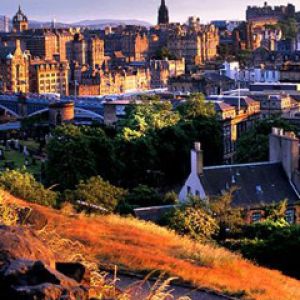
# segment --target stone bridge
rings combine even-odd
[[[41,97],[33,97],[27,96],[26,98],[21,96],[9,95],[0,95],[0,109],[3,109],[6,113],[11,115],[19,119],[28,118],[41,114],[45,112],[49,111],[49,105],[56,101],[58,102],[61,100],[54,100]],[[97,99],[91,99],[79,100],[74,100],[75,110],[75,118],[82,118],[100,121],[101,123],[103,120],[103,104]],[[67,99],[61,99],[64,100],[69,100]]]

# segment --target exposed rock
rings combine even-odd
[[[74,280],[54,270],[52,270],[40,261],[20,260],[14,260],[6,263],[0,270],[0,294],[5,296],[7,299],[34,300],[60,300],[58,299],[71,300],[81,299],[83,300],[88,299],[88,289],[80,285]]]
[[[82,264],[78,263],[65,263],[57,262],[56,265],[56,270],[68,277],[73,279],[79,283],[83,284],[84,285],[89,285],[90,283],[90,273]]]
[[[67,275],[65,275],[55,270],[55,259],[53,254],[38,238],[33,231],[25,228],[4,226],[0,226],[0,299],[29,300],[88,300],[88,285],[85,281],[87,277],[87,273],[83,265],[77,264],[58,264],[59,268]],[[70,275],[72,278],[65,276]]]
[[[31,225],[32,228],[36,230],[40,230],[44,228],[48,223],[47,217],[42,213],[34,209],[28,208],[25,207],[25,208],[20,209],[19,214],[19,223],[22,225]]]
[[[46,264],[55,269],[55,259],[54,255],[38,238],[34,232],[28,229],[17,227],[0,226],[0,266],[7,261],[11,261],[17,259],[38,260],[42,261]]]

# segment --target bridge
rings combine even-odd
[[[14,95],[0,95],[0,109],[4,110],[6,113],[19,119],[28,118],[45,113],[45,112],[49,111],[49,105],[55,102],[66,100],[71,100],[68,98],[61,98],[61,100],[48,98],[44,96],[32,95],[33,96],[22,97]],[[80,99],[81,98],[73,100],[75,107],[75,118],[96,120],[102,122],[103,120],[103,100],[96,98],[90,98]]]

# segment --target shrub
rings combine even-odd
[[[86,181],[82,181],[78,184],[74,193],[75,197],[75,200],[78,200],[86,202],[90,204],[102,206],[104,208],[110,211],[114,211],[116,208],[119,202],[126,194],[125,190],[112,185],[108,182],[103,180],[100,176],[95,176],[97,177],[92,177]]]
[[[139,185],[133,189],[132,190],[126,197],[125,199],[127,203],[133,206],[139,206],[143,207],[154,206],[163,205],[162,200],[160,196],[155,189],[152,188],[145,185]]]
[[[194,204],[184,205],[179,208],[174,210],[168,217],[168,226],[174,230],[178,233],[182,235],[187,235],[196,240],[208,240],[218,233],[219,229],[216,221],[206,209],[202,205],[193,203]]]
[[[19,170],[7,170],[2,172],[0,176],[0,185],[6,190],[15,196],[34,203],[47,206],[56,206],[57,196],[55,192],[45,188],[42,184],[36,181],[32,174],[27,173]]]

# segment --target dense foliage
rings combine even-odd
[[[215,235],[216,235],[219,229],[218,225],[212,214],[210,213],[200,199],[191,199],[190,202],[185,205],[181,205],[180,207],[176,209],[172,212],[166,217],[166,221],[169,227],[174,230],[181,235],[187,235],[193,239],[202,241],[206,241],[211,239]]]
[[[241,136],[237,143],[237,149],[236,158],[237,162],[242,163],[256,162],[267,161],[269,158],[269,136],[272,131],[272,128],[275,127],[281,128],[288,131],[293,131],[296,129],[284,120],[279,118],[274,118],[272,119],[264,120],[257,122],[253,128],[245,133]]]
[[[55,206],[57,198],[57,193],[45,188],[44,186],[36,181],[32,174],[27,173],[22,171],[14,170],[8,170],[0,173],[0,186],[1,186],[15,196],[26,200],[32,202],[43,205],[50,206]]]
[[[90,204],[98,205],[110,211],[114,211],[118,205],[120,200],[126,195],[126,191],[121,188],[116,187],[105,181],[101,177],[97,176],[93,177],[86,181],[82,181],[78,184],[74,193],[74,198],[77,200],[83,201]]]
[[[59,190],[72,189],[82,180],[86,180],[93,176],[99,176],[115,185],[131,189],[140,184],[156,187],[167,186],[175,186],[182,183],[190,169],[190,151],[195,141],[201,141],[204,151],[204,163],[208,165],[217,164],[222,161],[222,143],[221,126],[216,117],[212,105],[203,102],[203,96],[193,95],[190,101],[182,105],[177,112],[169,102],[160,102],[155,99],[146,100],[140,105],[133,105],[128,108],[126,118],[119,123],[115,132],[108,129],[77,127],[71,125],[58,127],[54,130],[52,138],[48,146],[48,162],[46,167],[47,183],[51,185],[56,184]]]

